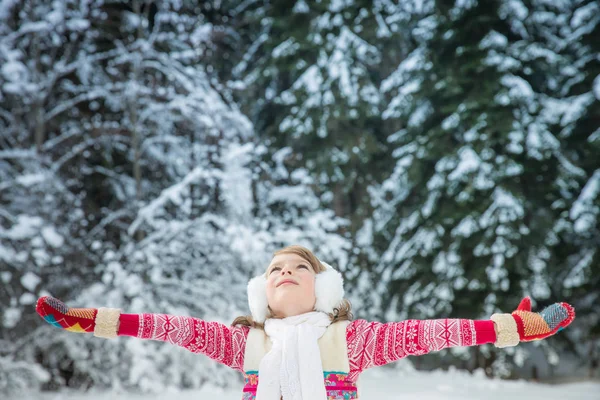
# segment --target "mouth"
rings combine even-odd
[[[277,285],[277,287],[287,284],[298,285],[297,283],[291,280],[285,280],[281,282]]]

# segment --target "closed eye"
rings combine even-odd
[[[269,271],[269,275],[273,273],[275,271],[281,270],[281,268],[279,267],[274,267]],[[307,270],[309,270],[309,267],[303,264],[300,264],[296,267],[299,268],[303,268]]]

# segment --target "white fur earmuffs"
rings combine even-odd
[[[341,274],[328,264],[320,261],[326,268],[326,270],[317,274],[315,278],[315,289],[316,299],[315,310],[327,313],[333,313],[335,308],[339,306],[343,299],[344,294],[343,279]],[[266,291],[266,286],[267,278],[265,273],[255,277],[250,280],[247,286],[249,307],[254,321],[260,323],[264,323],[269,312]]]

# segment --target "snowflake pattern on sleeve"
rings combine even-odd
[[[420,355],[450,347],[463,346],[471,346],[476,344],[476,333],[474,321],[465,319],[435,319],[433,320],[409,320],[398,322],[385,323],[356,320],[348,325],[346,332],[351,373],[357,374],[368,368],[384,365],[393,362],[410,355]]]
[[[163,314],[140,314],[137,338],[164,341],[182,347],[192,352],[203,354],[218,362],[226,365],[237,371],[243,372],[245,346],[249,328],[244,326],[229,327],[221,323],[204,321],[193,317],[175,316]]]

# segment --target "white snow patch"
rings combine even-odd
[[[8,19],[11,14],[11,9],[20,3],[20,0],[1,0],[0,3],[0,20]]]
[[[46,178],[44,174],[38,173],[36,174],[28,174],[17,177],[16,182],[21,185],[25,187],[29,187],[39,183],[43,183]]]
[[[24,305],[31,305],[35,303],[37,298],[36,297],[36,296],[31,293],[23,293],[19,299],[19,304]]]
[[[20,214],[17,218],[17,223],[8,230],[2,234],[7,238],[13,240],[20,240],[32,237],[36,234],[39,227],[43,221],[40,217],[35,216],[31,216],[24,214]]]
[[[42,228],[41,234],[45,241],[51,246],[55,248],[61,247],[64,243],[64,237],[58,233],[53,227],[49,226]]]
[[[271,54],[274,59],[293,55],[300,48],[300,44],[293,38],[289,38],[274,48]]]
[[[0,279],[3,283],[7,283],[11,280],[12,276],[12,275],[10,272],[6,271],[0,273]]]
[[[90,28],[90,23],[88,20],[82,19],[71,19],[66,22],[67,29],[71,31],[77,31],[82,32]]]
[[[479,219],[478,225],[484,228],[497,224],[504,224],[512,222],[523,217],[524,213],[523,207],[520,201],[509,192],[499,187],[494,190],[492,197],[494,201]]]
[[[471,216],[467,216],[455,227],[452,229],[451,233],[452,237],[464,237],[466,238],[471,236],[475,232],[479,229],[476,220]]]
[[[298,0],[294,6],[293,8],[293,12],[296,13],[307,13],[310,11],[309,7],[305,1],[303,0]]]
[[[498,48],[504,48],[508,42],[507,37],[494,30],[492,30],[483,38],[479,45],[479,49]]]
[[[593,90],[592,88],[595,98],[596,96],[596,99],[600,100],[600,75],[599,75],[594,79],[593,84]]]
[[[588,92],[581,95],[572,97],[566,102],[565,107],[564,114],[561,120],[561,125],[564,126],[571,124],[581,118],[582,115],[584,115],[588,108],[594,101],[594,97]],[[600,99],[600,93],[598,93],[597,98]],[[597,77],[594,84],[599,80]],[[594,86],[594,90],[596,89]]]
[[[32,292],[34,292],[36,287],[41,281],[41,280],[38,275],[37,275],[32,272],[28,271],[21,277],[20,281],[23,287]]]
[[[508,398],[512,400],[530,400],[534,399],[555,400],[575,399],[580,400],[597,400],[597,393],[600,393],[600,382],[587,382],[553,385],[510,380],[490,379],[486,378],[480,369],[472,375],[465,371],[458,371],[452,368],[448,371],[421,372],[395,366],[391,368],[375,368],[367,371],[360,375],[361,399],[395,400],[399,398],[406,400],[504,400]],[[189,390],[156,394],[86,391],[88,392],[64,391],[57,393],[34,393],[6,398],[8,400],[73,400],[77,399],[96,400],[189,400],[207,399],[237,400],[241,398],[241,387],[225,390],[207,384],[201,390]]]
[[[22,313],[23,312],[19,309],[15,307],[9,307],[4,310],[3,314],[3,320],[2,322],[3,326],[9,329],[14,328],[18,322],[21,317]]]
[[[600,169],[595,171],[582,190],[578,198],[574,203],[570,211],[570,218],[575,221],[574,226],[575,232],[582,233],[590,229],[595,224],[598,213],[598,207],[593,206],[600,193]]]
[[[527,81],[520,77],[510,74],[501,77],[501,83],[509,89],[509,96],[512,98],[525,99],[529,100],[534,98],[534,94],[533,90],[531,86]]]
[[[441,126],[443,130],[447,131],[455,128],[459,125],[460,121],[460,118],[458,114],[454,113],[443,120]]]
[[[24,64],[19,61],[15,60],[10,60],[5,62],[0,70],[0,72],[6,81],[11,82],[16,82],[23,81],[27,80],[29,76],[27,68]]]
[[[457,180],[462,178],[467,174],[475,171],[480,167],[481,161],[479,157],[472,148],[464,147],[459,152],[460,161],[455,169],[449,174],[448,178],[451,180]]]
[[[213,25],[209,23],[207,24],[203,24],[199,26],[194,30],[190,36],[190,40],[194,46],[197,46],[204,43],[211,43],[211,37],[213,30]]]
[[[583,256],[569,273],[567,277],[564,281],[564,286],[567,288],[571,288],[580,286],[585,283],[586,274],[586,270],[589,270],[591,264],[593,260],[596,250],[594,249],[583,255]]]

